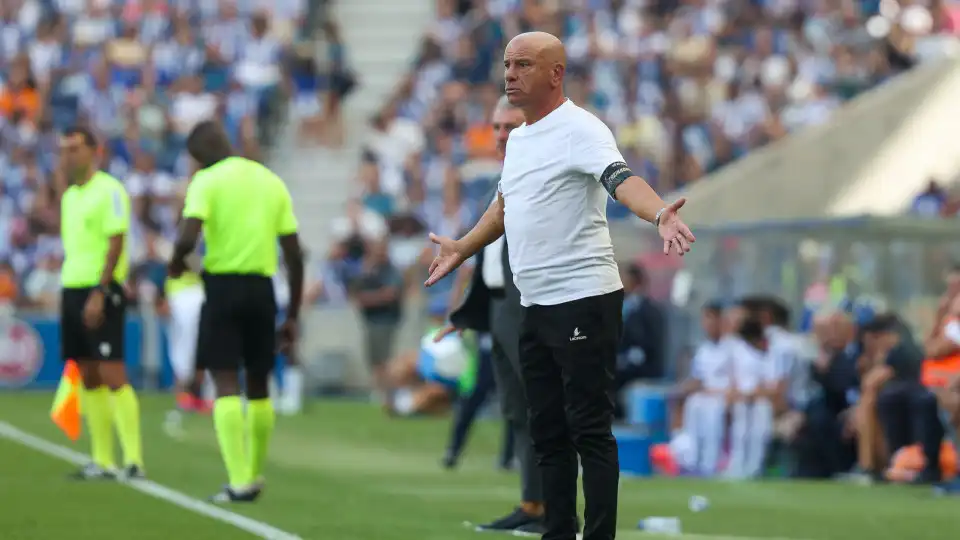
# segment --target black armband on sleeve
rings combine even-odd
[[[625,162],[614,162],[607,167],[603,172],[600,178],[600,183],[612,198],[616,199],[616,190],[620,185],[634,174],[629,168]]]

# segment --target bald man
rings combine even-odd
[[[686,254],[695,238],[677,214],[684,200],[667,205],[646,182],[631,171],[618,150],[612,133],[598,118],[566,99],[562,91],[567,59],[561,42],[550,34],[536,32],[519,35],[508,43],[504,55],[506,91],[509,102],[523,111],[525,123],[510,133],[497,200],[468,234],[459,240],[429,235],[440,248],[425,285],[432,285],[506,232],[510,266],[523,308],[519,329],[520,362],[530,411],[529,427],[542,477],[545,508],[543,540],[574,540],[578,531],[576,515],[578,455],[584,472],[585,523],[583,540],[613,540],[616,532],[619,471],[616,442],[611,432],[614,410],[616,357],[622,328],[623,290],[606,219],[607,196],[612,196],[638,216],[657,227],[666,253]]]

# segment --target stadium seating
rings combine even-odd
[[[464,2],[438,0],[436,20],[423,39],[422,51],[396,93],[388,99],[378,120],[384,138],[366,154],[365,161],[376,163],[380,175],[368,194],[386,214],[413,213],[429,228],[439,220],[445,191],[462,203],[459,228],[468,227],[476,216],[478,178],[485,181],[495,166],[483,167],[492,157],[486,116],[502,85],[501,52],[508,38],[521,31],[540,29],[562,36],[568,51],[567,95],[600,116],[611,127],[630,166],[663,193],[681,189],[757,149],[807,127],[827,124],[847,101],[909,69],[916,61],[937,57],[956,44],[944,35],[953,31],[950,16],[932,17],[927,7],[913,6],[899,15],[871,0],[828,3],[752,3],[740,10],[726,2],[687,3],[596,0],[577,2],[539,2],[515,0]],[[627,216],[626,210],[612,202],[608,212],[613,219]],[[929,9],[947,14],[954,8],[933,2]],[[447,182],[459,188],[442,189]]]
[[[28,0],[24,2],[3,2],[0,12],[0,73],[0,179],[0,258],[14,269],[21,294],[17,303],[34,307],[53,307],[60,255],[57,200],[67,185],[57,166],[57,133],[70,126],[85,125],[93,129],[103,143],[102,167],[127,183],[135,215],[130,243],[133,266],[161,271],[146,273],[162,278],[162,261],[175,227],[177,194],[183,190],[189,164],[184,149],[185,137],[193,125],[206,118],[220,117],[238,148],[250,157],[263,157],[282,115],[283,60],[306,20],[306,3],[297,1],[189,2],[170,0]]]

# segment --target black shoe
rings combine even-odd
[[[236,503],[248,503],[256,501],[262,491],[261,485],[256,484],[244,490],[233,490],[230,486],[226,486],[219,492],[210,497],[209,501],[213,503],[223,504]]]
[[[448,454],[442,459],[441,463],[442,467],[447,470],[451,470],[456,468],[458,464],[458,459],[455,455]]]
[[[540,523],[543,519],[538,516],[534,516],[524,512],[522,508],[516,507],[513,512],[503,517],[484,525],[479,525],[477,528],[478,531],[515,531],[521,527],[533,523]]]
[[[141,466],[134,464],[132,464],[125,467],[122,472],[122,477],[124,480],[141,479],[147,478],[145,472]]]

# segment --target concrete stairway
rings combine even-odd
[[[389,0],[340,0],[334,2],[332,14],[339,24],[346,45],[348,62],[358,75],[359,85],[345,103],[343,111],[346,139],[343,148],[335,150],[319,148],[299,148],[296,139],[296,126],[291,122],[284,129],[269,165],[288,182],[306,247],[313,256],[323,255],[329,248],[329,221],[343,213],[346,201],[357,192],[354,179],[361,152],[366,139],[369,119],[382,105],[413,61],[423,34],[433,17],[433,2],[429,0],[407,0],[400,2]]]

